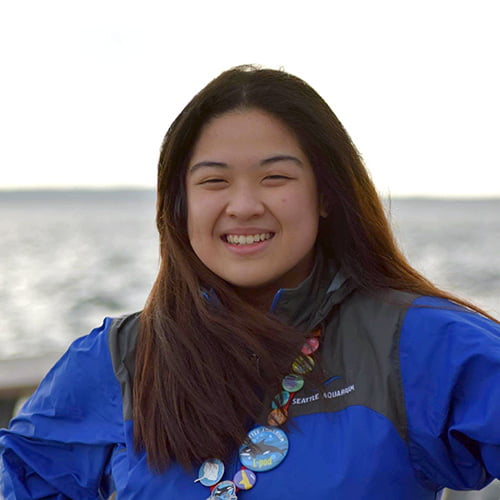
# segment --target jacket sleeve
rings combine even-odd
[[[112,320],[106,319],[101,327],[94,330],[88,335],[75,341],[42,381],[35,393],[26,403],[16,418],[12,420],[9,429],[0,431],[0,481],[5,500],[22,499],[92,499],[107,498],[112,488],[108,467],[109,459],[114,447],[123,440],[122,412],[120,389],[113,372],[107,341],[107,332]]]
[[[446,487],[458,490],[481,489],[495,477],[500,479],[500,326],[476,313],[470,312],[443,300],[420,298],[408,311],[401,330],[400,347],[400,360],[408,427],[408,443],[410,454],[416,473],[424,483],[436,489]]]

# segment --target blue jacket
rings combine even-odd
[[[368,294],[355,289],[342,275],[330,269],[313,272],[297,289],[278,291],[272,309],[282,319],[302,328],[323,327],[321,357],[327,376],[322,388],[307,386],[294,399],[289,411],[293,422],[288,431],[290,447],[287,458],[273,471],[258,473],[255,488],[237,493],[242,500],[342,499],[427,500],[437,498],[442,488],[480,489],[500,473],[500,327],[495,323],[441,299],[417,297],[393,291]],[[75,341],[46,377],[7,430],[0,431],[1,481],[5,499],[105,499],[116,488],[118,499],[206,500],[210,490],[195,482],[196,470],[191,475],[175,464],[161,475],[149,471],[144,453],[134,453],[131,393],[138,314],[115,320],[108,318],[88,335]],[[239,467],[237,459],[226,465],[226,478],[231,478]]]

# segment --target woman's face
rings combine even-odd
[[[188,233],[192,248],[202,262],[213,272],[234,286],[247,289],[296,287],[309,273],[313,263],[313,249],[317,236],[320,211],[316,182],[312,167],[294,135],[282,122],[266,112],[252,109],[227,112],[206,124],[194,148],[186,176],[188,223]]]

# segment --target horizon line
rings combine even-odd
[[[29,194],[44,193],[48,194],[67,193],[86,193],[127,192],[147,192],[156,193],[156,188],[152,186],[140,185],[87,185],[85,186],[8,186],[0,186],[0,195],[17,193]],[[381,199],[421,199],[472,200],[496,200],[500,199],[500,193],[496,194],[467,194],[445,193],[379,193]]]

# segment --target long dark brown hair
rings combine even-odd
[[[230,285],[205,267],[192,250],[188,237],[185,178],[190,155],[203,127],[214,118],[234,109],[259,109],[271,114],[285,123],[296,136],[314,169],[321,197],[326,203],[329,215],[319,223],[318,245],[326,256],[335,260],[357,287],[369,291],[388,287],[421,294],[447,298],[488,316],[476,307],[437,288],[410,266],[396,244],[382,204],[357,150],[343,126],[323,99],[304,81],[285,72],[248,66],[242,66],[224,72],[195,96],[169,128],[161,149],[158,172],[157,224],[160,236],[161,262],[159,273],[141,317],[141,329],[137,345],[133,400],[135,442],[138,449],[145,449],[151,466],[162,471],[173,459],[187,468],[210,457],[224,458],[241,443],[249,423],[260,415],[263,394],[269,391],[287,371],[304,338],[304,332],[298,332],[242,300]]]

